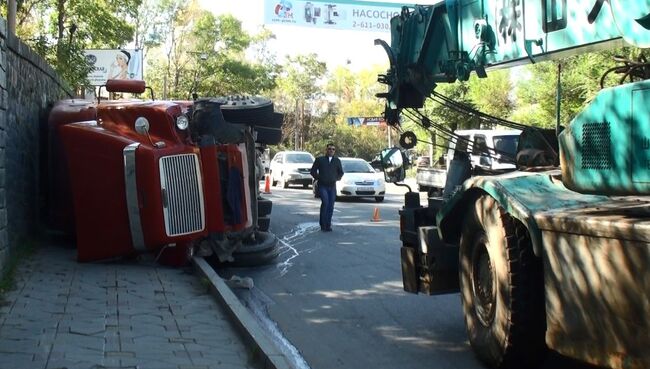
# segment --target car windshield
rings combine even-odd
[[[296,153],[294,154],[286,154],[286,163],[305,163],[309,164],[313,163],[314,160],[312,156],[306,153]]]
[[[493,141],[494,147],[497,153],[502,153],[506,155],[510,156],[514,158],[516,154],[519,136],[517,135],[505,135],[503,136],[497,136],[493,137]]]
[[[342,166],[344,173],[373,173],[375,172],[371,166],[366,162],[362,160],[342,160]]]

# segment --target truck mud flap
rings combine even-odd
[[[458,265],[458,246],[447,244],[439,239],[436,226],[418,227],[419,248],[405,246],[401,247],[401,263],[403,287],[406,292],[415,293],[423,293],[431,295],[459,292]]]
[[[402,278],[404,291],[412,293],[418,293],[418,275],[416,267],[416,262],[418,258],[415,249],[411,247],[401,247],[401,260]]]
[[[433,226],[427,227],[420,227],[418,236],[420,243],[421,262],[422,268],[420,275],[419,292],[431,295],[438,294],[453,293],[459,291],[459,276],[458,272],[459,258],[459,250],[457,245],[448,244],[440,240],[437,227]]]

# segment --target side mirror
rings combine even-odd
[[[492,160],[489,156],[485,155],[481,155],[479,162],[479,165],[483,166],[487,166],[487,167],[491,166],[492,162]]]
[[[409,162],[407,157],[403,151],[396,147],[383,149],[380,155],[380,163],[385,176],[386,182],[393,183],[404,181],[406,174],[406,170]]]

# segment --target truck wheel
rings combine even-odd
[[[233,257],[234,261],[229,263],[224,263],[224,265],[235,267],[249,267],[265,265],[272,263],[277,257],[279,254],[278,239],[273,233],[261,231],[257,231],[255,234],[255,242],[244,242],[242,246],[233,252]]]
[[[258,213],[258,217],[262,217],[267,216],[272,213],[272,201],[267,199],[262,198],[258,198],[257,203]]]
[[[542,266],[541,262],[533,253],[529,234],[522,224],[507,214],[492,197],[485,195],[478,199],[470,210],[462,229],[459,260],[461,299],[470,343],[479,359],[491,367],[500,369],[535,368],[541,364],[546,351],[545,339],[545,319]]]
[[[258,217],[258,228],[257,228],[259,231],[268,232],[268,231],[270,227],[270,217],[268,216],[262,216]]]
[[[220,108],[226,121],[233,123],[251,125],[279,128],[276,121],[273,116],[274,105],[270,99],[259,96],[232,95],[223,97],[216,98],[216,100],[222,104]]]
[[[280,128],[262,127],[255,126],[254,129],[257,135],[255,142],[262,144],[272,145],[276,145],[282,142],[282,131]]]

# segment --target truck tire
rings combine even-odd
[[[249,267],[265,265],[272,263],[277,257],[279,254],[278,239],[273,233],[262,231],[255,231],[256,241],[255,243],[245,243],[232,254],[234,262],[224,263],[225,266],[240,267]]]
[[[258,228],[257,228],[259,231],[268,232],[268,231],[270,227],[270,217],[266,216],[262,216],[258,217]]]
[[[263,127],[255,126],[254,129],[257,133],[255,142],[262,144],[273,145],[278,144],[282,142],[282,129],[278,128]]]
[[[231,267],[252,267],[266,265],[272,263],[279,255],[278,238],[272,233],[258,230],[254,232],[255,238],[243,242],[242,245],[235,250],[232,255],[233,261],[224,262],[220,261],[216,255],[211,255],[208,259],[210,263],[218,267],[228,268]]]
[[[542,362],[546,352],[545,337],[545,319],[542,266],[541,261],[533,253],[529,234],[523,224],[513,218],[490,196],[482,195],[469,209],[462,231],[460,245],[459,266],[461,298],[470,343],[478,358],[490,367],[502,369],[529,368],[538,367]]]
[[[262,198],[258,198],[257,203],[258,213],[258,217],[263,217],[268,215],[271,214],[272,210],[272,201],[267,199]]]
[[[234,95],[216,98],[221,104],[221,110],[225,120],[232,123],[268,127],[275,127],[276,122],[273,118],[274,103],[269,99],[264,97],[256,96]]]

